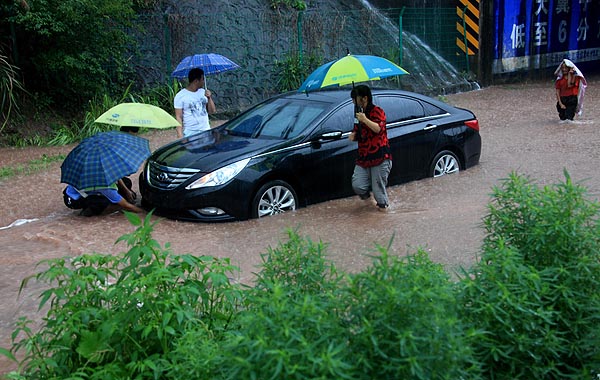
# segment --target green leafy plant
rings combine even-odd
[[[298,89],[311,71],[321,59],[313,55],[311,55],[302,60],[300,56],[296,53],[290,53],[283,60],[275,62],[275,74],[277,78],[277,87],[280,92],[284,92]]]
[[[279,9],[282,7],[287,7],[301,11],[306,10],[307,6],[305,1],[301,0],[271,0],[271,8],[275,9]]]
[[[14,7],[14,13],[8,20],[14,27],[20,55],[29,57],[21,66],[24,77],[28,78],[28,90],[41,92],[53,99],[55,105],[68,109],[81,106],[96,94],[116,88],[121,88],[123,83],[127,84],[135,75],[129,61],[131,54],[135,52],[135,44],[128,31],[135,16],[133,0],[40,0],[30,2],[28,7]]]
[[[17,68],[9,62],[6,56],[0,54],[0,133],[3,131],[13,113],[18,114],[19,110],[19,93],[24,93],[25,90],[22,84],[18,79],[18,75]]]
[[[189,374],[199,378],[226,379],[265,379],[274,378],[297,379],[363,379],[384,378],[439,379],[478,379],[478,364],[474,359],[468,342],[478,334],[461,323],[455,302],[456,289],[441,265],[432,263],[423,251],[403,259],[391,256],[386,248],[379,247],[379,256],[374,258],[373,266],[355,275],[341,275],[324,255],[326,246],[298,236],[295,231],[288,230],[288,241],[267,252],[257,275],[256,287],[246,290],[244,306],[236,319],[236,327],[221,335],[218,346],[206,342],[204,331],[197,335],[204,356],[183,360],[179,377]]]
[[[326,245],[322,242],[315,243],[306,237],[300,237],[296,230],[287,230],[288,240],[275,248],[268,248],[267,253],[261,255],[262,263],[259,271],[256,275],[255,289],[259,291],[268,290],[275,284],[282,287],[291,292],[317,294],[324,292],[331,292],[337,289],[341,278],[334,264],[325,258]]]
[[[27,378],[62,379],[73,378],[157,378],[166,368],[165,359],[177,340],[189,329],[199,326],[208,329],[222,328],[228,324],[237,306],[238,298],[236,287],[231,285],[228,275],[238,270],[226,260],[205,256],[175,255],[160,246],[151,236],[154,224],[150,222],[151,212],[142,222],[136,214],[126,213],[127,218],[138,227],[135,231],[120,238],[130,246],[129,251],[116,255],[92,254],[46,261],[47,269],[36,275],[35,279],[49,282],[54,286],[42,293],[40,308],[47,307],[48,311],[41,329],[35,333],[31,328],[31,321],[22,318],[13,337],[23,334],[25,338],[14,343],[10,356],[15,359],[20,351],[24,351],[24,358],[20,367],[21,374]],[[27,285],[29,278],[22,283],[22,288]]]
[[[401,258],[390,255],[387,248],[378,246],[379,256],[374,259],[374,264],[361,273],[354,275],[348,288],[347,313],[349,337],[348,346],[353,353],[353,361],[359,369],[359,375],[353,378],[370,379],[378,378],[397,379],[477,379],[479,367],[468,342],[479,334],[461,322],[456,302],[456,292],[453,284],[441,265],[432,262],[425,251],[419,249],[416,254]]]
[[[504,379],[589,379],[600,370],[600,225],[598,221],[599,204],[586,198],[585,187],[573,183],[565,170],[565,182],[551,186],[540,187],[527,177],[512,173],[501,186],[494,189],[494,198],[484,222],[486,233],[481,261],[466,273],[462,281],[463,291],[461,303],[467,320],[485,332],[485,338],[474,341],[474,346],[483,364],[485,378]]]
[[[143,90],[145,95],[140,96],[137,101],[141,102],[155,105],[171,113],[173,108],[173,101],[175,96],[183,86],[179,80],[173,79],[172,82],[163,84]]]
[[[211,365],[225,379],[265,379],[274,378],[297,379],[337,379],[352,378],[353,365],[347,345],[347,332],[340,314],[345,309],[336,294],[342,280],[335,267],[325,256],[325,245],[321,242],[316,243],[298,235],[296,231],[288,230],[288,241],[262,255],[261,269],[257,274],[256,286],[245,292],[245,308],[239,312],[237,321],[238,329],[229,331],[221,347],[222,354]]]
[[[574,184],[565,171],[566,183],[542,187],[514,173],[497,189],[484,222],[486,232],[481,260],[454,282],[440,264],[433,263],[423,250],[401,258],[391,254],[388,247],[378,246],[372,265],[354,275],[341,272],[326,258],[326,246],[288,230],[288,240],[263,254],[254,287],[233,285],[230,276],[236,269],[228,260],[205,256],[175,255],[152,239],[151,213],[143,221],[135,214],[125,213],[137,230],[118,239],[128,244],[129,251],[116,255],[92,254],[43,262],[46,269],[31,278],[48,281],[53,286],[43,292],[40,307],[49,311],[36,332],[32,321],[22,317],[15,329],[12,349],[0,349],[0,354],[19,363],[19,370],[7,375],[11,379],[102,379],[106,378],[167,379],[196,378],[224,379],[361,379],[386,378],[417,379],[594,379],[600,367],[600,232],[597,202],[587,199],[584,187]]]
[[[178,83],[174,80],[173,84],[167,84],[146,90],[144,93],[140,94],[131,92],[131,84],[126,88],[123,94],[116,98],[106,94],[95,97],[89,101],[84,116],[82,126],[74,122],[69,126],[59,125],[53,132],[52,138],[47,141],[48,145],[62,146],[80,141],[85,138],[94,135],[99,132],[115,129],[115,126],[94,122],[98,117],[109,109],[123,102],[136,102],[150,104],[158,106],[166,110],[171,110],[173,99],[176,93],[180,88]]]

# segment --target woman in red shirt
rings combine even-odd
[[[555,73],[557,77],[555,84],[555,88],[557,101],[556,107],[561,120],[573,120],[577,112],[581,109],[580,98],[581,97],[580,86],[584,86],[585,84],[583,76],[580,72],[570,60],[565,59],[561,64]]]
[[[389,204],[386,188],[389,174],[392,166],[392,156],[387,135],[385,111],[372,103],[372,92],[367,85],[359,85],[352,89],[351,97],[357,109],[355,125],[348,139],[358,142],[358,156],[352,178],[352,185],[355,192],[361,199],[366,200],[370,198],[370,192],[372,191],[379,211],[387,211]]]

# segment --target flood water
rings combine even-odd
[[[458,174],[437,179],[427,179],[389,188],[392,212],[383,214],[353,197],[326,202],[274,217],[240,222],[213,224],[181,222],[153,217],[158,221],[153,237],[163,245],[170,242],[173,252],[228,257],[241,269],[237,280],[250,283],[262,253],[286,239],[286,230],[292,228],[313,240],[327,243],[329,256],[339,268],[348,271],[360,271],[372,262],[369,255],[375,254],[378,246],[391,246],[391,252],[398,255],[414,253],[419,246],[426,249],[434,261],[444,264],[450,272],[476,261],[483,234],[481,224],[493,186],[512,171],[526,174],[544,185],[564,180],[563,169],[567,169],[575,181],[583,181],[595,199],[600,193],[600,173],[597,166],[600,158],[600,112],[598,108],[600,78],[589,78],[583,118],[571,123],[559,123],[554,106],[555,100],[551,82],[496,86],[477,91],[446,96],[445,100],[454,105],[470,109],[479,117],[483,144],[481,161],[478,166]],[[111,254],[126,250],[125,244],[114,242],[122,235],[134,229],[121,213],[89,218],[81,217],[63,205],[59,161],[46,170],[0,181],[1,208],[0,228],[19,220],[27,223],[0,230],[0,346],[8,348],[15,321],[22,315],[38,320],[42,314],[36,312],[41,285],[33,284],[18,298],[20,280],[36,272],[35,264],[44,259],[95,252]],[[46,155],[67,154],[72,147],[0,149],[0,167],[15,166]],[[172,130],[148,134],[153,149],[173,139],[176,133]],[[0,356],[0,374],[15,368]]]

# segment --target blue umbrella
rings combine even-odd
[[[80,190],[90,190],[94,188],[101,188],[110,186],[123,177],[135,173],[144,161],[151,153],[148,140],[131,134],[115,131],[99,133],[85,139],[68,154],[61,166],[61,183],[67,183]]]
[[[297,92],[309,91],[331,86],[340,86],[348,84],[382,79],[387,77],[408,74],[408,72],[394,63],[384,58],[370,55],[352,55],[348,55],[340,59],[329,62],[315,69],[302,84]]]
[[[240,67],[239,65],[227,58],[221,55],[212,53],[207,54],[197,54],[185,57],[178,65],[171,75],[172,77],[180,79],[187,79],[189,71],[193,68],[202,68],[206,76],[236,69]]]

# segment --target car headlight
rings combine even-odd
[[[251,158],[245,159],[231,164],[214,171],[203,176],[187,186],[186,185],[186,190],[190,190],[199,188],[203,187],[207,187],[216,186],[224,184],[229,181],[241,172],[240,171],[246,167]]]

